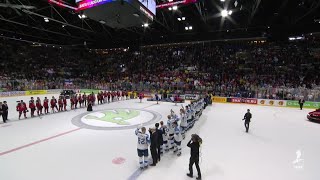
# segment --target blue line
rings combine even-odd
[[[142,174],[143,170],[139,169],[138,169],[127,179],[130,180],[135,180]]]

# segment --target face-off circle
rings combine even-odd
[[[83,128],[97,130],[111,130],[126,129],[130,129],[135,128],[140,125],[147,125],[152,123],[161,119],[161,115],[158,113],[153,111],[147,110],[127,108],[117,108],[113,109],[108,109],[92,112],[80,114],[72,119],[72,123],[77,126]]]

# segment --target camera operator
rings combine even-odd
[[[192,178],[193,176],[193,163],[194,165],[195,163],[198,174],[197,180],[201,180],[201,173],[199,165],[199,150],[201,143],[202,145],[202,140],[197,134],[193,134],[191,135],[191,139],[188,143],[187,146],[191,148],[191,155],[189,163],[189,173],[186,175]]]

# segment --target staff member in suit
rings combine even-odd
[[[162,130],[159,129],[159,123],[156,123],[155,125],[158,138],[157,138],[158,140],[157,145],[157,149],[158,161],[160,161],[161,157],[160,159],[161,153],[161,147],[163,144],[163,134]]]
[[[6,101],[4,101],[2,105],[2,114],[3,122],[6,123],[8,119],[8,106]]]
[[[192,134],[191,136],[191,140],[189,141],[187,145],[191,150],[191,156],[189,162],[189,173],[186,175],[192,178],[193,176],[193,164],[195,164],[198,174],[197,180],[201,180],[201,171],[199,165],[199,159],[200,155],[199,155],[200,150],[200,146],[202,143],[202,139],[196,134]]]

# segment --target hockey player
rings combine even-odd
[[[187,126],[188,126],[186,114],[184,110],[185,109],[180,109],[180,121],[181,119],[180,126],[181,130],[182,138],[185,139],[185,134],[187,130]]]
[[[24,115],[25,120],[27,118],[26,114],[27,110],[26,102],[25,104],[23,101],[22,99],[18,104],[16,108],[16,109],[19,113],[19,121],[23,112]]]
[[[58,108],[59,106],[58,110],[60,113],[63,109],[63,101],[61,95],[58,100]]]
[[[174,147],[174,127],[173,123],[176,121],[170,116],[172,115],[168,115],[167,118],[168,118],[167,122],[168,130],[169,128],[168,135],[169,133],[168,141],[170,145],[170,149],[173,149]]]
[[[53,113],[55,112],[54,109],[55,107],[58,112],[57,101],[53,95],[52,98],[50,101],[51,109]]]
[[[141,103],[144,96],[143,93],[139,93],[139,95],[140,103]]]
[[[135,133],[138,137],[137,151],[139,158],[140,169],[147,168],[148,166],[148,144],[150,144],[150,139],[148,134],[146,134],[146,128],[144,127],[142,127],[140,132],[138,127],[135,131]]]
[[[67,108],[67,100],[65,96],[64,95],[63,100],[64,111],[67,111],[66,106]]]
[[[43,106],[45,110],[45,114],[48,114],[49,112],[49,101],[46,96],[43,103]]]
[[[85,92],[82,96],[82,98],[84,102],[85,108],[87,105],[87,96]]]
[[[29,107],[31,112],[29,113],[31,113],[31,117],[34,117],[34,115],[36,108],[35,104],[34,99],[32,96],[31,99],[29,102]]]
[[[172,152],[176,153],[177,151],[177,156],[180,156],[181,154],[181,145],[182,137],[180,127],[179,127],[177,122],[175,122],[177,121],[173,122],[174,132],[174,151]]]
[[[83,100],[83,99],[80,93],[78,97],[78,103],[79,101],[80,108],[82,108]]]
[[[42,111],[43,105],[42,107],[41,101],[39,97],[38,96],[36,102],[37,114],[38,116],[42,115]]]
[[[169,151],[168,140],[168,134],[169,130],[167,126],[163,124],[165,123],[162,121],[160,123],[161,126],[160,129],[162,131],[163,145],[161,147],[161,154],[165,153],[164,152],[165,150],[165,152]]]
[[[78,95],[76,93],[73,99],[74,103],[74,108],[77,109],[78,101]]]
[[[70,97],[71,109],[74,109],[74,104],[75,104],[74,100],[74,96],[72,96]]]

